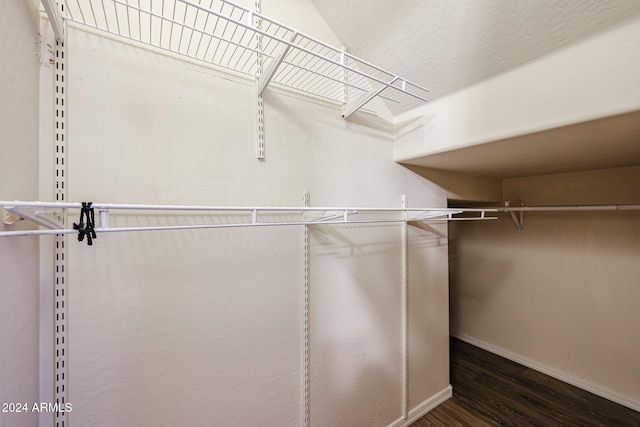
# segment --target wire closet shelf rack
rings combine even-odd
[[[62,16],[65,20],[89,27],[258,79],[258,94],[261,94],[270,83],[342,105],[345,118],[359,109],[375,112],[392,109],[402,111],[427,102],[427,89],[348,53],[254,11],[226,0],[60,0],[63,9]]]
[[[5,224],[10,224],[23,219],[27,219],[45,228],[35,229],[0,231],[0,237],[30,236],[64,234],[75,234],[85,229],[81,227],[70,227],[65,224],[65,218],[76,210],[82,212],[78,226],[83,223],[83,212],[89,222],[88,209],[91,209],[91,218],[98,210],[98,221],[91,220],[90,228],[97,233],[180,230],[192,230],[222,228],[310,225],[379,224],[391,224],[496,219],[485,215],[493,209],[407,208],[299,207],[231,207],[209,206],[157,205],[81,203],[0,201],[0,205],[8,213],[4,219]],[[118,225],[110,226],[110,213],[116,214]],[[473,213],[473,217],[455,217],[463,213]]]

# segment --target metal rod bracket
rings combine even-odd
[[[523,232],[524,230],[523,215],[523,211],[519,211],[517,216],[515,211],[509,211],[511,217],[516,227],[519,232]],[[505,207],[509,207],[510,205],[510,201],[505,201]],[[520,202],[519,206],[522,207],[524,203]]]

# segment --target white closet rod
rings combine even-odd
[[[237,212],[241,211],[248,212],[254,211],[277,212],[300,212],[309,211],[313,212],[336,211],[343,211],[371,213],[376,212],[440,212],[444,214],[453,213],[455,214],[465,212],[491,212],[496,211],[496,208],[390,208],[334,207],[259,207],[237,206],[215,206],[193,205],[166,205],[144,204],[120,204],[98,203],[93,202],[91,206],[95,209],[130,210],[169,211],[201,211],[224,212]],[[0,207],[22,207],[45,208],[72,209],[82,209],[82,203],[74,203],[9,201],[0,201]]]
[[[495,211],[509,213],[518,231],[524,231],[524,212],[591,212],[614,211],[623,211],[640,210],[640,205],[634,204],[630,204],[626,205],[589,205],[545,206],[514,206],[494,207]]]
[[[633,210],[640,210],[640,205],[578,205],[574,206],[539,206],[517,207],[493,207],[494,211],[507,212],[543,212],[566,211],[610,211]]]

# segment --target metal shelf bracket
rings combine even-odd
[[[58,229],[64,227],[63,213],[61,209],[40,207],[18,206],[5,206],[5,210],[9,213],[21,219],[25,219],[35,223],[48,229]],[[11,218],[11,222],[16,222],[15,218]]]
[[[271,81],[275,75],[287,54],[290,50],[298,35],[298,32],[295,32],[292,36],[289,41],[290,44],[287,44],[283,46],[280,52],[269,64],[264,72],[259,76],[258,85],[258,91],[259,95],[262,95],[264,91]]]
[[[57,5],[55,0],[40,0],[45,10],[55,35],[57,42],[63,43],[65,38],[64,25],[63,17],[59,8]]]
[[[343,106],[343,117],[346,118],[356,111],[363,107],[377,96],[383,92],[387,87],[391,87],[400,77],[396,76],[385,85],[381,85],[379,88],[373,89],[368,92],[363,94],[359,97]],[[405,86],[403,83],[403,87]]]
[[[521,209],[516,215],[516,212],[510,210],[509,212],[516,227],[516,228],[519,232],[523,232],[524,230],[523,216],[523,212]],[[505,201],[505,207],[509,207],[510,205],[510,201]],[[521,201],[518,205],[522,208],[523,204]]]

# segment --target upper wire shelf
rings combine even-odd
[[[345,118],[360,108],[376,112],[392,109],[396,111],[409,109],[427,101],[427,89],[330,45],[249,9],[225,0],[62,0],[63,17],[68,20],[164,50],[246,75],[258,78],[259,94],[271,83],[341,104]]]

